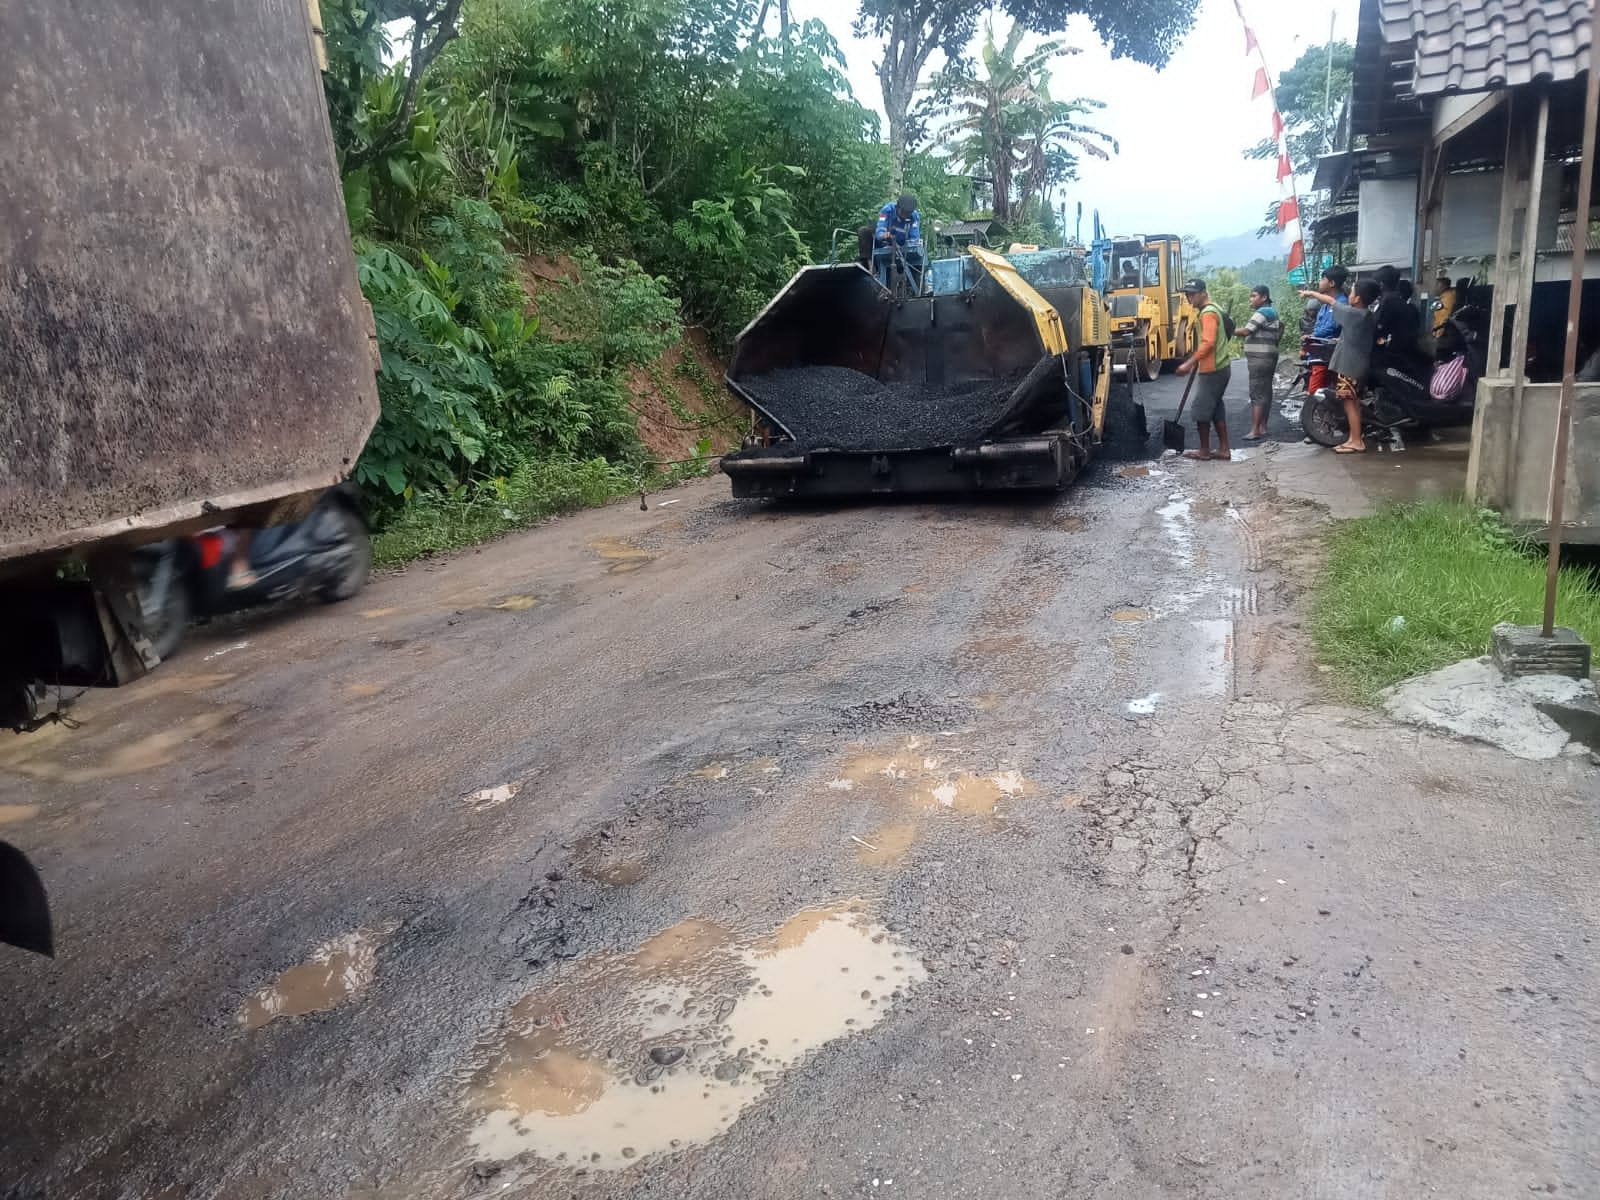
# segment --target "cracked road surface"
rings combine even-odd
[[[180,658],[134,686],[84,700],[78,726],[0,742],[0,821],[41,864],[60,917],[56,963],[5,953],[1,1181],[15,1197],[747,1197],[1400,1198],[1600,1195],[1596,771],[1585,759],[1527,765],[1336,706],[1324,694],[1303,626],[1322,516],[1277,494],[1272,452],[1231,464],[1102,463],[1082,486],[1051,502],[773,509],[732,503],[721,480],[570,518],[461,556],[381,579],[349,606],[260,615],[201,631]]]

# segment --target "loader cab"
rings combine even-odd
[[[1111,330],[1116,364],[1148,382],[1157,378],[1164,367],[1170,367],[1193,351],[1197,323],[1194,311],[1179,290],[1183,278],[1182,239],[1174,235],[1150,235],[1107,240],[1100,249],[1106,274],[1106,300],[1111,313]]]

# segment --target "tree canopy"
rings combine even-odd
[[[858,34],[884,39],[884,53],[878,68],[893,163],[891,190],[899,190],[908,149],[912,106],[933,54],[941,50],[950,60],[959,60],[974,37],[984,8],[967,0],[860,0],[856,27]],[[990,7],[1015,19],[1026,30],[1042,34],[1060,32],[1073,16],[1086,15],[1114,57],[1127,57],[1155,67],[1163,66],[1194,24],[1196,7],[1191,0],[999,0]]]
[[[992,195],[992,217],[1001,222],[1011,221],[1013,197],[1024,220],[1030,216],[1036,200],[1052,185],[1075,177],[1076,160],[1069,146],[1104,159],[1115,140],[1077,120],[1081,114],[1102,105],[1090,100],[1061,101],[1051,97],[1048,64],[1059,57],[1077,52],[1060,40],[1047,40],[1019,59],[1020,49],[1026,29],[1015,22],[1003,43],[997,44],[992,20],[976,63],[960,59],[935,75],[927,86],[937,99],[936,107],[950,115],[938,138],[964,170],[985,172]]]

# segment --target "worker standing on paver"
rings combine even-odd
[[[862,226],[859,231],[859,262],[870,271],[875,268],[875,251],[896,245],[904,255],[908,265],[917,271],[921,270],[923,249],[920,226],[920,213],[916,195],[907,192],[882,207],[875,226]]]
[[[1197,351],[1177,367],[1177,374],[1181,376],[1198,372],[1191,405],[1199,442],[1199,450],[1185,452],[1184,457],[1197,461],[1228,460],[1232,457],[1228,437],[1223,399],[1231,374],[1231,366],[1234,355],[1222,310],[1211,301],[1205,281],[1195,278],[1186,282],[1182,290],[1188,302],[1200,312],[1200,342]],[[1212,425],[1217,431],[1217,450],[1212,452],[1210,436]]]
[[[1249,392],[1252,414],[1252,427],[1245,440],[1253,443],[1267,437],[1267,424],[1280,352],[1283,324],[1273,304],[1269,287],[1263,284],[1252,288],[1249,299],[1253,313],[1246,325],[1237,331],[1235,335],[1244,338],[1244,353],[1248,370]]]

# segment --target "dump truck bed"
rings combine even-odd
[[[378,414],[367,310],[359,289],[305,0],[52,0],[0,9],[0,154],[7,163],[0,189],[0,572],[111,538],[149,539],[186,522],[218,523],[238,509],[259,517],[340,480],[353,465]]]

